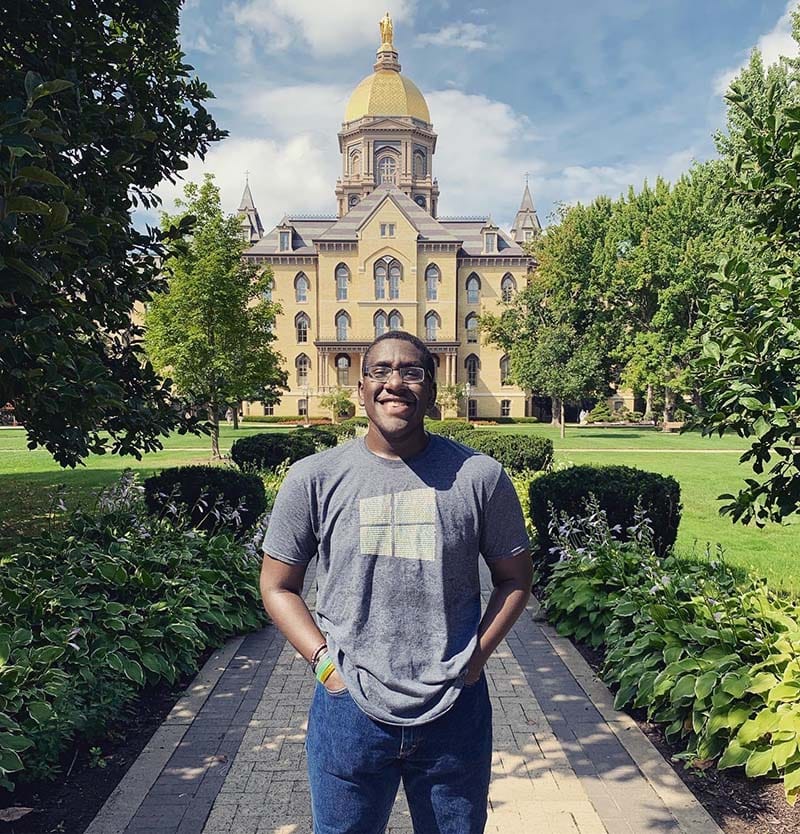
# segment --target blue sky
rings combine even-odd
[[[395,42],[404,71],[424,92],[439,139],[432,167],[441,189],[440,214],[489,214],[507,228],[519,203],[527,170],[540,218],[545,223],[556,202],[586,201],[603,192],[612,196],[659,174],[673,180],[692,163],[714,155],[711,133],[724,124],[723,88],[756,45],[770,62],[797,49],[791,38],[787,0],[686,0],[536,3],[514,0],[494,7],[484,1],[406,0],[189,0],[182,15],[182,42],[188,60],[216,94],[210,110],[231,136],[213,148],[204,162],[193,161],[186,176],[197,180],[203,171],[215,172],[227,211],[237,207],[246,172],[265,227],[270,228],[287,212],[333,212],[335,181],[341,169],[336,136],[350,92],[372,70],[380,17],[388,8],[395,21]],[[177,191],[167,184],[161,191],[168,208]]]

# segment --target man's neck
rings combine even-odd
[[[396,460],[404,460],[414,457],[425,449],[429,441],[429,436],[422,427],[409,436],[400,438],[386,438],[371,424],[365,437],[365,443],[369,451],[380,457]]]

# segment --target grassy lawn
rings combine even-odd
[[[737,438],[705,439],[697,435],[681,435],[634,429],[607,429],[569,427],[563,442],[551,426],[528,424],[490,427],[497,431],[541,435],[552,438],[558,459],[577,463],[624,464],[675,476],[681,486],[684,509],[677,545],[681,555],[701,555],[708,543],[722,545],[727,558],[734,564],[753,568],[776,585],[800,591],[800,521],[784,526],[773,525],[762,530],[734,524],[718,515],[718,494],[735,491],[748,470],[738,464],[738,455],[745,445]],[[171,435],[163,451],[145,456],[142,461],[108,455],[90,457],[86,466],[75,470],[61,470],[44,450],[27,451],[23,429],[0,429],[0,547],[22,532],[34,532],[47,523],[54,504],[52,495],[60,484],[64,484],[66,507],[91,506],[99,488],[113,481],[126,466],[141,472],[144,477],[167,466],[210,462],[210,440],[206,437]],[[256,425],[248,422],[236,432],[229,426],[221,427],[221,447],[227,451],[235,438],[267,430],[288,431],[274,424]]]

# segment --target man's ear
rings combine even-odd
[[[359,405],[363,407],[365,403],[364,404],[363,387],[363,380],[359,379],[357,390],[357,396]]]
[[[432,386],[430,398],[426,411],[426,415],[432,419],[441,419],[441,411],[436,402],[437,392],[437,387],[435,382]]]

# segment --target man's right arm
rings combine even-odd
[[[315,652],[325,641],[302,596],[302,589],[307,565],[288,564],[273,558],[265,553],[260,576],[260,590],[264,606],[268,614],[277,627],[291,644],[309,663]],[[325,683],[327,689],[333,691],[344,688],[345,684],[335,670]]]

